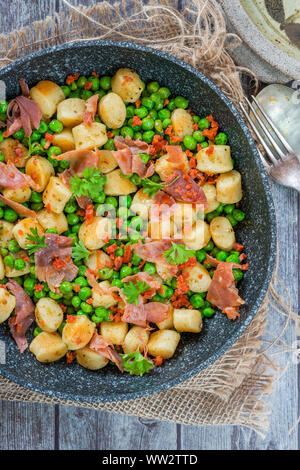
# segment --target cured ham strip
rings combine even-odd
[[[23,128],[26,137],[30,137],[32,133],[32,128],[38,129],[42,118],[42,114],[38,106],[34,101],[29,98],[29,90],[27,85],[24,79],[19,79],[22,92],[22,95],[18,96],[10,102],[7,108],[7,130],[3,133],[4,137],[8,137],[17,131]]]
[[[88,343],[88,348],[89,348],[94,351],[106,358],[115,363],[121,372],[125,371],[124,370],[123,363],[121,356],[114,350],[114,348],[113,344],[107,341],[96,332],[94,332],[94,334],[89,344]]]
[[[34,218],[37,216],[36,212],[26,207],[21,204],[11,200],[7,198],[2,195],[0,195],[0,201],[13,209],[20,215],[25,217],[29,217]]]
[[[198,204],[202,204],[204,208],[208,207],[207,199],[203,190],[189,175],[185,173],[180,170],[175,169],[173,174],[167,182],[175,181],[162,189],[167,193],[173,197],[177,202],[182,202]]]
[[[177,146],[173,145],[174,146],[168,145],[167,144],[166,149],[168,156],[167,161],[171,163],[173,163],[177,165],[182,163],[184,169],[185,164],[184,155],[181,146]]]
[[[4,188],[15,189],[21,188],[26,186],[30,186],[35,189],[37,189],[37,186],[30,176],[27,175],[18,170],[12,162],[8,161],[7,163],[0,162],[0,186]]]
[[[156,323],[160,322],[166,319],[169,311],[169,306],[160,302],[150,302],[143,305],[141,295],[139,301],[139,305],[131,304],[126,306],[122,317],[122,321],[134,324],[138,326],[145,327],[147,326],[147,322],[151,322]]]
[[[94,118],[97,110],[97,104],[99,96],[96,94],[87,99],[86,102],[86,110],[83,115],[83,122],[85,126],[89,126],[94,122]]]
[[[35,252],[36,275],[40,281],[47,282],[51,291],[56,293],[59,292],[59,287],[63,281],[72,281],[77,276],[78,268],[73,262],[71,257],[72,253],[72,239],[68,237],[56,235],[57,234],[46,233],[45,238],[46,248],[41,248]]]
[[[167,214],[170,218],[170,215],[173,213],[172,208],[176,203],[175,199],[171,196],[167,194],[162,190],[159,190],[155,195],[153,200],[154,202],[150,209],[150,221],[155,220],[153,221],[157,221],[163,219]]]
[[[14,280],[10,280],[6,285],[6,286],[16,298],[15,316],[11,317],[9,321],[9,325],[10,331],[21,353],[22,353],[27,349],[28,345],[25,335],[34,320],[34,304],[30,298],[19,284]]]
[[[238,295],[238,290],[235,285],[234,278],[232,270],[234,263],[219,262],[213,276],[212,281],[209,287],[207,295],[207,299],[212,305],[217,307],[230,319],[234,320],[240,316],[238,310],[240,305],[244,304],[244,300]]]
[[[248,264],[240,264],[232,263],[228,263],[226,264],[231,264],[233,269],[237,269],[244,270],[244,271],[248,270],[249,266]],[[216,267],[222,262],[214,258],[207,254],[206,260],[207,258],[207,260],[212,266]]]
[[[114,139],[114,144],[117,150],[112,153],[117,162],[121,170],[124,175],[130,175],[134,173],[141,177],[149,177],[153,175],[155,171],[154,163],[150,162],[146,167],[138,153],[150,153],[150,148],[147,143],[143,142],[139,140],[133,140],[127,136],[124,138],[120,136],[116,136]]]
[[[150,275],[146,272],[139,272],[139,273],[129,276],[126,277],[122,279],[122,282],[135,282],[137,281],[144,282],[151,288],[158,290],[161,286],[161,285],[154,277]]]

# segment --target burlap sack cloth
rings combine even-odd
[[[215,0],[191,0],[184,11],[180,13],[175,9],[172,1],[130,2],[126,1],[112,5],[106,2],[87,8],[73,6],[66,0],[62,0],[70,9],[68,14],[45,19],[21,30],[12,32],[9,36],[0,36],[1,46],[0,66],[3,66],[33,51],[65,42],[90,38],[112,39],[138,42],[168,52],[189,63],[211,78],[236,105],[244,97],[240,78],[242,74],[250,76],[255,82],[255,78],[250,71],[235,66],[227,51],[240,41],[237,37],[226,33],[225,23],[221,12]],[[245,425],[261,433],[268,427],[268,411],[266,396],[270,394],[275,378],[269,368],[271,362],[261,350],[263,345],[261,339],[266,321],[267,312],[270,305],[274,306],[287,316],[288,306],[282,306],[282,302],[271,284],[263,304],[252,323],[240,339],[221,357],[212,365],[191,379],[166,391],[147,397],[128,401],[104,403],[80,403],[52,398],[28,390],[0,376],[0,398],[6,400],[17,400],[29,402],[40,402],[64,404],[170,421],[192,425]]]

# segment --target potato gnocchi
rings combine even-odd
[[[63,359],[69,364],[73,362],[90,371],[99,371],[110,363],[133,375],[143,375],[177,354],[181,337],[188,333],[202,335],[205,322],[215,315],[225,314],[231,321],[237,319],[243,300],[239,297],[237,287],[248,267],[243,245],[236,241],[235,226],[246,218],[242,209],[242,177],[235,165],[226,133],[220,130],[212,115],[203,116],[191,111],[186,97],[172,95],[170,90],[155,81],[144,83],[138,73],[128,68],[121,68],[111,77],[93,72],[91,76],[69,75],[62,86],[49,80],[41,80],[30,90],[31,104],[39,120],[39,127],[33,123],[30,137],[25,137],[24,128],[17,123],[11,133],[9,124],[5,136],[0,131],[0,184],[2,196],[0,206],[0,323],[7,321],[17,322],[22,307],[22,318],[16,330],[24,327],[24,338],[17,343],[22,353],[28,346],[38,362],[47,363]],[[17,182],[15,186],[5,179],[4,167],[14,162]]]

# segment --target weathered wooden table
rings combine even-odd
[[[264,440],[250,429],[232,426],[220,427],[194,427],[123,416],[69,407],[4,402],[0,402],[0,449],[123,449],[183,449],[299,449],[300,428],[296,428],[289,436],[288,431],[296,421],[299,413],[299,405],[298,366],[291,363],[282,379],[278,381],[272,394],[270,410],[272,412],[270,428]],[[296,311],[298,307],[298,247],[300,231],[298,226],[299,208],[299,199],[296,193],[273,184],[272,187],[278,222],[278,238],[280,250],[280,258],[279,275],[288,288]],[[61,0],[13,0],[8,3],[2,0],[0,7],[0,33],[7,33],[12,30],[66,9]],[[279,330],[282,323],[282,317],[274,311],[269,316],[268,328],[274,331]],[[295,326],[290,325],[284,336],[286,342],[291,345],[296,339]],[[74,5],[82,4],[87,5],[95,4],[98,0],[69,0]],[[284,367],[287,362],[287,358],[279,356],[277,360]]]

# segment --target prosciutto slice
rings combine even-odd
[[[94,122],[94,118],[97,110],[97,104],[99,96],[96,94],[87,99],[86,102],[86,110],[83,115],[83,122],[85,126],[89,126]]]
[[[184,154],[182,149],[181,146],[170,145],[166,145],[166,149],[168,156],[167,160],[168,162],[176,164],[176,168],[180,168],[177,166],[182,164],[182,169],[186,168],[185,167],[185,163]]]
[[[235,263],[219,262],[213,276],[212,281],[209,287],[207,295],[207,299],[212,305],[217,307],[230,319],[234,320],[240,316],[238,310],[240,305],[244,304],[244,300],[238,295],[238,290],[235,285],[234,278],[232,270]]]
[[[173,197],[177,202],[183,202],[197,204],[202,204],[204,208],[208,207],[207,199],[203,190],[189,175],[181,171],[182,170],[175,169],[173,174],[167,182],[175,181],[162,189],[167,193]]]
[[[10,102],[7,108],[7,130],[3,133],[4,137],[8,137],[23,127],[25,134],[26,137],[30,137],[32,133],[32,128],[38,129],[42,118],[42,114],[38,106],[34,101],[29,98],[29,90],[27,85],[24,79],[19,79],[20,83],[22,95],[18,96]]]
[[[21,204],[11,200],[7,198],[0,194],[0,201],[13,209],[20,215],[25,217],[29,217],[34,218],[37,216],[36,212],[26,207]]]
[[[142,299],[140,295],[139,305],[131,304],[126,305],[123,316],[122,317],[122,321],[134,324],[138,326],[145,327],[147,326],[147,322],[158,323],[166,319],[169,311],[169,306],[160,302],[151,302],[144,304]]]
[[[96,332],[94,332],[94,334],[89,344],[88,343],[88,348],[89,348],[94,351],[106,358],[115,363],[121,372],[125,371],[124,370],[123,363],[121,356],[114,350],[114,345],[106,340]]]
[[[147,242],[144,244],[141,243],[137,244],[133,244],[132,247],[137,255],[144,260],[150,262],[161,262],[166,259],[161,256],[165,251],[169,250],[172,246],[171,240],[164,240],[160,241]]]
[[[216,267],[222,262],[214,258],[207,254],[206,260],[213,266]],[[236,269],[240,269],[246,271],[244,270],[248,270],[249,266],[248,264],[242,264],[230,263],[226,263],[228,264],[232,264],[232,268]]]
[[[72,253],[72,238],[49,233],[44,236],[45,238],[46,248],[41,248],[35,252],[36,275],[40,281],[47,282],[52,292],[58,293],[60,284],[65,281],[72,281],[77,276],[78,268],[73,262],[71,257]]]
[[[21,188],[26,186],[30,186],[36,189],[37,187],[31,177],[19,171],[11,161],[9,161],[6,164],[0,161],[0,186],[4,188],[15,189]]]
[[[150,153],[150,148],[147,143],[143,142],[139,140],[133,140],[127,136],[124,138],[120,136],[116,136],[114,139],[114,144],[117,150],[112,153],[117,162],[121,170],[124,175],[130,175],[134,173],[143,178],[152,176],[155,171],[154,163],[150,162],[146,167],[141,158],[138,154],[141,153]]]
[[[146,272],[139,272],[139,273],[129,276],[126,277],[122,279],[122,282],[137,282],[135,281],[145,282],[150,288],[158,290],[161,286],[161,285],[154,277],[150,275]]]
[[[16,298],[15,316],[11,317],[9,321],[9,325],[10,331],[21,353],[22,353],[27,349],[28,345],[25,335],[34,320],[34,305],[30,298],[19,284],[14,280],[10,280],[6,285],[6,286]]]

